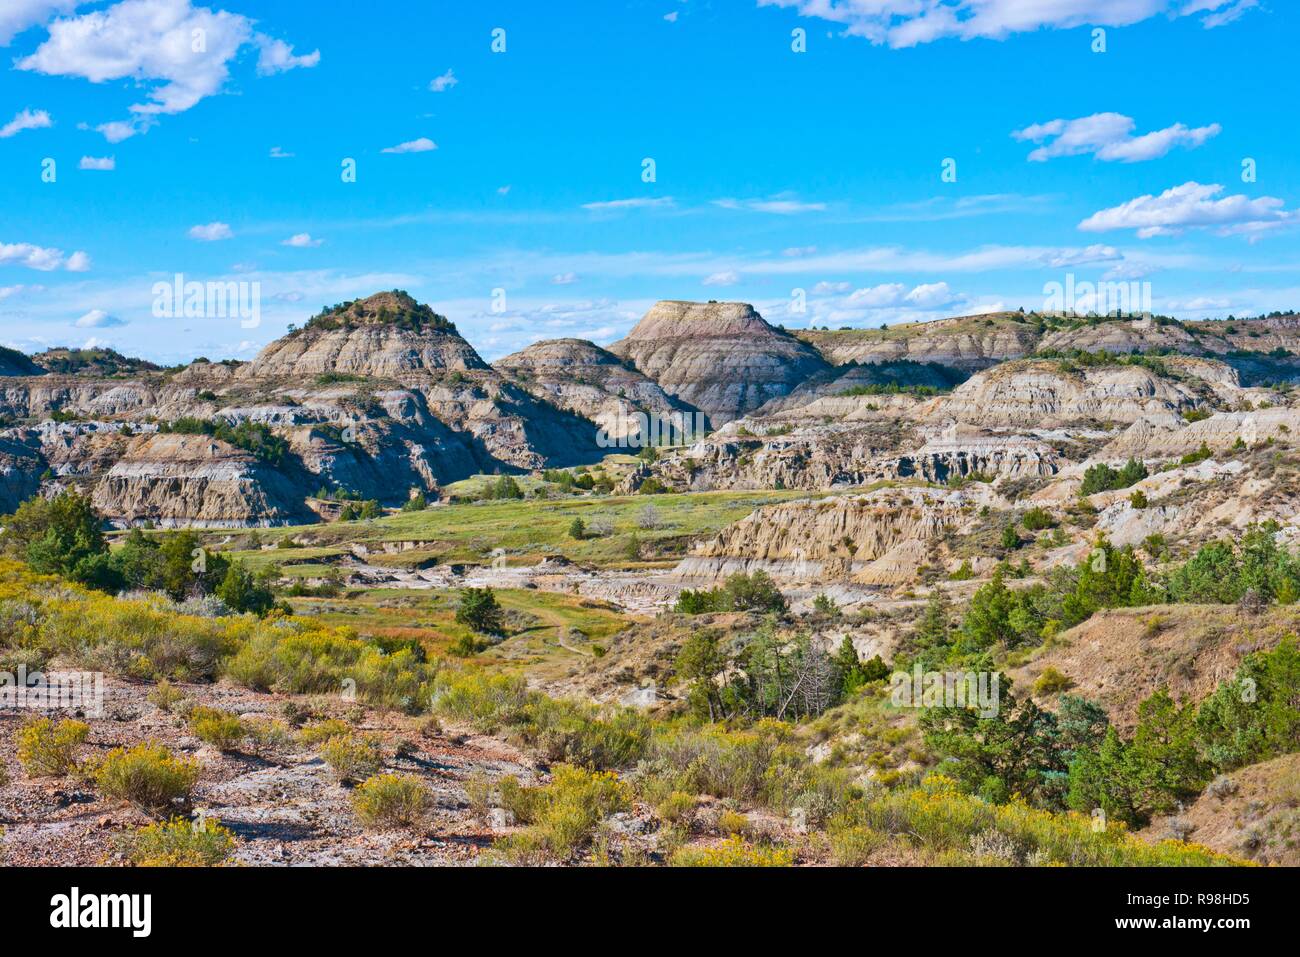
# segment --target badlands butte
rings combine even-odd
[[[1172,836],[1237,860],[1300,863],[1300,728],[1233,760],[1207,743],[1182,784],[1152,783],[1168,755],[1139,757],[1143,728],[1167,688],[1187,723],[1260,656],[1289,648],[1300,565],[1289,556],[1300,530],[1300,315],[1202,321],[1003,312],[876,329],[781,329],[745,303],[660,301],[617,343],[548,339],[488,364],[449,320],[397,290],[333,306],[244,362],[206,360],[166,369],[105,350],[54,350],[31,356],[0,349],[0,514],[74,490],[89,500],[117,550],[137,528],[155,539],[176,530],[259,573],[291,612],[384,646],[413,641],[422,655],[459,657],[560,700],[743,724],[765,716],[794,721],[790,745],[812,766],[839,769],[877,803],[924,787],[937,768],[981,808],[1033,806],[1053,815],[1102,809],[1153,849]],[[814,818],[811,790],[757,807],[755,794],[684,784],[661,793],[644,784],[602,852],[619,860],[675,860],[674,853],[786,855],[798,863],[1204,863],[1221,858],[1073,857],[1016,835],[1009,816],[964,836],[948,857],[873,818],[819,817],[831,844],[818,844],[787,815],[793,802]],[[1025,740],[977,757],[891,699],[880,679],[893,667],[948,662],[1006,674],[1019,704],[1066,718],[1086,706],[1132,755],[1131,794],[1097,770],[1078,743],[1051,767],[1009,772],[1033,747]],[[225,808],[248,863],[371,863],[391,858],[344,820],[347,801],[316,783],[306,757],[284,753],[275,772],[222,763],[222,783],[203,795]],[[548,781],[549,762],[489,721],[468,737],[442,738],[406,770],[423,775],[440,759],[465,771],[435,787],[447,828],[467,828],[475,775]],[[503,620],[483,629],[458,613],[466,589],[493,588]],[[258,781],[327,826],[298,842]],[[36,857],[34,824],[9,807],[9,846]],[[203,686],[194,696],[257,713],[259,696]],[[644,448],[639,422],[686,423],[692,430]],[[421,842],[402,848],[403,862],[447,862],[450,853]],[[473,825],[483,842],[515,833],[490,814]],[[1251,572],[1241,542],[1275,557]],[[755,684],[775,660],[777,699]],[[694,765],[684,751],[648,759]],[[786,690],[781,661],[801,676]],[[393,717],[366,718],[396,735]],[[148,707],[137,721],[163,721]]]

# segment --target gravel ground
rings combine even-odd
[[[337,783],[315,749],[292,739],[278,745],[259,745],[253,753],[222,753],[189,735],[184,720],[147,700],[153,685],[108,678],[103,717],[89,718],[71,711],[49,712],[50,717],[84,719],[92,728],[82,759],[145,741],[161,742],[179,756],[198,757],[203,769],[190,807],[177,813],[204,814],[232,830],[239,842],[233,862],[250,866],[331,865],[452,865],[473,863],[498,833],[474,818],[466,800],[465,781],[477,771],[495,779],[513,773],[525,783],[536,783],[535,767],[521,752],[498,740],[446,729],[427,733],[418,720],[333,699],[264,694],[224,685],[175,685],[197,704],[225,709],[249,718],[284,719],[283,707],[290,702],[311,710],[313,716],[343,718],[359,730],[379,736],[385,742],[385,772],[417,775],[433,795],[426,825],[416,830],[378,832],[362,829],[351,807],[349,787]],[[12,708],[0,710],[0,759],[10,779],[0,790],[0,861],[8,866],[124,864],[115,838],[124,832],[154,820],[138,808],[106,798],[91,784],[75,776],[59,779],[28,777],[15,756],[14,732],[34,712]]]

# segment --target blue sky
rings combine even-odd
[[[223,1],[204,7],[186,0],[5,0],[0,19],[6,66],[0,90],[0,342],[26,350],[96,342],[165,362],[250,355],[324,305],[397,286],[440,309],[489,360],[545,337],[619,338],[656,298],[743,299],[786,326],[869,326],[1043,303],[1046,282],[1117,280],[1149,281],[1155,311],[1196,319],[1300,307],[1300,181],[1293,44],[1300,13],[1276,0],[597,0],[584,3]],[[231,318],[155,318],[153,284],[180,273],[188,280],[260,282],[262,324],[250,330]],[[356,182],[342,181],[344,159],[356,160]],[[655,160],[655,182],[643,182],[644,159]],[[491,50],[496,28],[505,30],[505,52]],[[806,52],[795,52],[793,31],[805,30]],[[955,181],[943,180],[944,160],[955,160]],[[1243,181],[1243,160],[1253,160],[1254,181]]]

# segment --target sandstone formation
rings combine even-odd
[[[1018,313],[998,313],[984,316],[958,317],[930,322],[896,326],[878,330],[800,331],[795,335],[814,346],[831,364],[842,365],[852,362],[865,364],[906,360],[919,363],[932,363],[972,372],[986,368],[997,363],[1030,355],[1037,349],[1041,333],[1037,326]]]
[[[611,448],[655,444],[650,417],[673,431],[693,431],[698,410],[668,394],[660,385],[628,365],[616,355],[585,340],[571,339],[541,341],[495,362],[494,366],[536,397],[591,420],[600,427]]]
[[[1187,383],[1167,378],[1139,365],[1070,368],[1054,360],[1025,360],[1006,363],[972,377],[935,405],[932,417],[989,426],[1054,427],[1084,422],[1128,424],[1143,418],[1173,422],[1185,410],[1197,409],[1207,403],[1207,384]]]
[[[826,362],[813,348],[765,322],[752,306],[742,303],[662,301],[655,304],[625,338],[608,347],[611,352],[630,361],[640,371],[660,384],[668,393],[705,412],[714,426],[733,420],[790,391],[812,375],[826,370]]]
[[[913,581],[921,566],[931,562],[947,532],[958,532],[971,524],[979,507],[998,500],[985,485],[956,490],[911,486],[889,486],[859,495],[817,500],[804,500],[763,507],[699,545],[675,569],[679,577],[706,582],[720,582],[733,573],[763,570],[779,582],[844,580],[869,585],[895,585]]]
[[[313,520],[311,514],[302,506],[303,492],[278,470],[257,461],[247,453],[206,436],[156,435],[133,440],[126,453],[94,488],[94,506],[124,525],[148,522],[164,527],[198,525],[222,527],[265,526]]]

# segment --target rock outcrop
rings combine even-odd
[[[763,571],[781,583],[849,581],[867,585],[896,585],[914,581],[918,570],[928,562],[949,532],[959,532],[972,524],[979,507],[998,498],[986,485],[957,490],[918,486],[890,486],[859,495],[789,502],[760,508],[699,545],[676,567],[678,577],[714,584],[737,572]]]
[[[813,348],[769,324],[747,303],[662,301],[655,304],[625,338],[608,347],[613,354],[628,360],[672,395],[705,412],[714,426],[736,419],[778,397],[786,395],[811,376],[826,370],[827,363]]]
[[[124,455],[94,488],[94,506],[123,526],[149,521],[164,528],[197,525],[223,527],[268,526],[315,520],[302,503],[307,493],[282,472],[221,441],[203,436],[169,434],[135,438]]]
[[[374,378],[397,378],[420,372],[486,370],[488,366],[449,321],[400,291],[377,294],[325,310],[302,327],[265,348],[254,361],[238,369],[238,379],[330,376],[360,376]]]
[[[1036,350],[1041,334],[1039,327],[1019,313],[998,313],[981,316],[957,317],[929,322],[894,326],[884,329],[863,329],[832,331],[805,330],[795,333],[800,339],[811,344],[832,364],[842,365],[852,362],[867,364],[907,360],[920,363],[932,363],[972,372],[1012,359],[1028,356]]]
[[[1138,364],[1075,367],[1057,360],[1025,360],[1005,363],[972,377],[943,399],[936,401],[930,417],[937,420],[953,420],[977,425],[1046,428],[1085,423],[1130,423],[1142,419],[1174,423],[1183,411],[1201,408],[1215,395],[1211,385],[1198,378],[1194,381],[1169,377]]]
[[[675,432],[694,432],[698,410],[668,394],[661,386],[612,353],[585,340],[571,338],[541,341],[495,362],[494,367],[534,396],[588,419],[598,425],[610,448],[656,444],[651,432],[659,433],[650,419]]]

